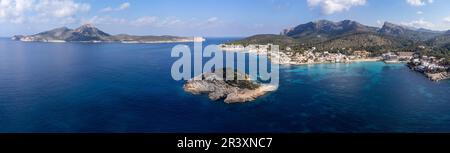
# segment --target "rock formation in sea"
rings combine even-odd
[[[450,79],[450,73],[448,72],[441,72],[437,73],[425,73],[425,74],[430,80],[434,81],[438,81],[443,80]]]
[[[184,86],[185,91],[196,95],[203,94],[208,94],[209,99],[216,101],[222,99],[223,99],[225,103],[236,103],[253,101],[259,97],[264,95],[269,92],[276,90],[276,86],[262,84],[250,79],[249,75],[227,68],[222,68],[224,69],[219,69],[214,72],[203,73],[202,75],[197,76],[186,82]],[[226,76],[231,76],[228,78],[234,78],[226,80]]]

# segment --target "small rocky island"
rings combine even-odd
[[[222,99],[223,99],[225,103],[236,103],[247,102],[252,101],[259,97],[264,95],[269,92],[276,90],[275,86],[261,84],[257,82],[250,79],[249,75],[227,68],[222,68],[224,69],[219,69],[214,72],[204,73],[201,75],[197,76],[186,82],[183,88],[187,92],[197,95],[202,94],[208,94],[209,99],[216,101]],[[226,75],[233,75],[233,79],[226,80]],[[237,79],[242,78],[244,79]]]
[[[201,37],[190,37],[168,36],[139,36],[124,34],[112,35],[102,31],[91,24],[86,24],[74,29],[70,29],[66,27],[62,27],[32,35],[16,35],[12,37],[13,40],[17,40],[27,42],[86,42],[90,43],[105,42],[136,43],[161,43],[184,42],[200,42],[206,40]]]

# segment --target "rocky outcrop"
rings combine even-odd
[[[433,57],[427,58],[429,57],[423,57],[419,58],[414,58],[410,60],[407,64],[408,67],[412,70],[423,74],[428,78],[433,81],[438,81],[443,80],[450,79],[450,64],[449,66],[447,62],[444,61],[447,59],[443,58],[437,60]]]
[[[257,82],[250,80],[249,76],[243,73],[238,72],[231,69],[222,69],[222,70],[214,72],[207,73],[197,76],[190,80],[186,82],[184,86],[184,90],[191,93],[196,95],[203,94],[208,94],[209,99],[216,101],[222,99],[223,99],[225,103],[236,103],[253,101],[259,97],[264,95],[268,92],[276,90],[276,86],[258,84]],[[227,75],[232,76],[233,79],[229,80],[225,79]]]
[[[450,79],[450,74],[447,72],[441,72],[437,73],[425,73],[425,74],[430,80],[435,81],[445,80],[446,79]]]

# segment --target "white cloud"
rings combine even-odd
[[[77,3],[72,0],[0,0],[0,21],[6,22],[17,23],[22,23],[29,19],[33,19],[38,20],[37,18],[44,20],[59,18],[58,20],[63,21],[67,21],[73,19],[74,15],[80,12],[86,12],[90,10],[90,5],[85,3]],[[60,20],[64,17],[65,19]]]
[[[114,9],[110,7],[107,7],[102,9],[101,8],[100,12],[110,12],[114,10]]]
[[[420,15],[424,13],[422,11],[418,11],[417,10],[416,14]]]
[[[124,3],[119,6],[119,10],[123,10],[126,9],[130,7],[130,3],[126,2],[128,3]]]
[[[421,28],[434,29],[435,27],[436,26],[432,23],[424,20],[425,19],[419,19],[421,20],[416,20],[408,22],[403,22],[401,23],[402,25],[416,28]]]
[[[145,16],[139,17],[134,19],[118,18],[107,16],[96,16],[86,19],[82,19],[81,23],[85,24],[88,23],[96,25],[120,25],[124,26],[143,27],[166,28],[204,28],[213,27],[219,25],[221,25],[217,23],[222,23],[218,17],[212,17],[205,19],[201,20],[197,19],[183,20],[177,17],[167,17]]]
[[[377,25],[383,25],[385,23],[383,21],[379,20],[376,21]]]
[[[443,20],[444,22],[449,23],[450,23],[450,15],[449,17],[445,17]]]
[[[434,30],[438,30],[445,31],[450,30],[450,16],[448,17],[446,17],[439,21],[435,21],[431,22],[423,19],[422,17],[422,19],[406,22],[401,22],[400,24],[408,27],[417,28],[424,28]]]
[[[107,16],[105,17],[94,16],[88,19],[83,19],[80,21],[84,24],[91,24],[98,25],[103,24],[103,25],[120,24],[125,24],[129,22],[125,19],[121,18],[116,18]]]
[[[131,4],[128,2],[125,3],[122,3],[121,5],[116,8],[108,7],[101,9],[100,12],[106,12],[121,11],[129,8]]]
[[[218,21],[218,18],[216,17],[212,17],[207,20],[208,23],[212,23]]]
[[[130,7],[130,3],[126,2],[126,3],[121,4],[118,9],[121,10],[122,10],[126,9]]]
[[[167,26],[177,26],[182,25],[185,23],[180,19],[179,19],[176,17],[167,17],[163,19],[161,19],[161,20],[157,22],[156,26],[160,27]],[[151,25],[154,26],[156,25]]]
[[[406,1],[409,5],[416,6],[423,6],[427,4],[430,4],[434,2],[434,0],[406,0]]]
[[[183,20],[176,17],[168,17],[162,18],[151,16],[143,16],[145,17],[141,17],[134,20],[129,21],[129,24],[133,26],[139,26],[160,27],[196,27],[201,28],[210,26],[214,25],[219,22],[219,18],[215,17],[211,17],[205,20],[199,20],[195,19],[187,20]]]
[[[33,0],[0,0],[0,21],[9,21],[15,23],[23,22],[24,18],[24,14],[31,9],[32,9],[33,4]]]
[[[35,4],[35,8],[38,13],[43,16],[51,16],[59,18],[72,16],[74,15],[78,12],[86,12],[90,10],[90,6],[89,4],[81,3],[75,3],[74,1],[70,0],[40,0],[39,2]]]
[[[130,22],[131,25],[138,26],[154,25],[158,22],[158,18],[153,16],[143,16],[145,17],[141,17],[134,20]]]
[[[366,5],[366,0],[307,0],[308,6],[311,7],[320,7],[320,8],[322,12],[323,13],[328,15],[331,14],[344,11],[348,11],[351,7],[356,6]]]
[[[174,17],[161,18],[154,16],[145,16],[139,17],[135,19],[131,19],[119,18],[107,16],[94,16],[94,17],[87,19],[83,19],[82,22],[84,24],[88,23],[96,25],[115,25],[119,24],[123,25],[141,27],[147,26],[152,27],[158,27],[171,26],[176,24],[181,23],[181,20]]]

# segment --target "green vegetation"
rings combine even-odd
[[[373,27],[366,26],[353,21],[346,20],[339,22],[334,22],[322,20],[315,22],[311,22],[303,24],[289,30],[282,35],[274,35],[268,34],[252,36],[244,39],[232,42],[229,44],[242,45],[246,46],[250,44],[266,44],[270,43],[275,45],[279,45],[281,51],[286,51],[288,47],[293,51],[298,52],[302,52],[315,47],[317,51],[322,51],[346,53],[357,50],[365,50],[371,52],[373,56],[377,56],[387,52],[408,51],[418,52],[423,55],[434,56],[439,58],[443,57],[450,61],[450,34],[442,32],[423,29],[416,30],[386,22],[382,29]]]
[[[281,35],[265,34],[261,34],[263,35],[258,35],[252,36],[248,38],[232,42],[229,44],[241,45],[248,46],[246,45],[253,44],[268,44],[270,43],[275,44],[280,46],[280,49],[284,49],[288,46],[294,46],[298,45],[298,41],[293,38],[286,36]]]
[[[221,68],[223,69],[219,69],[212,72],[217,73],[222,73],[223,77],[222,79],[224,79],[226,83],[232,86],[237,87],[241,89],[248,89],[253,90],[258,88],[261,86],[255,81],[250,79],[250,76],[246,74],[230,68]],[[227,80],[227,75],[231,75],[229,74],[234,75],[232,80]]]

